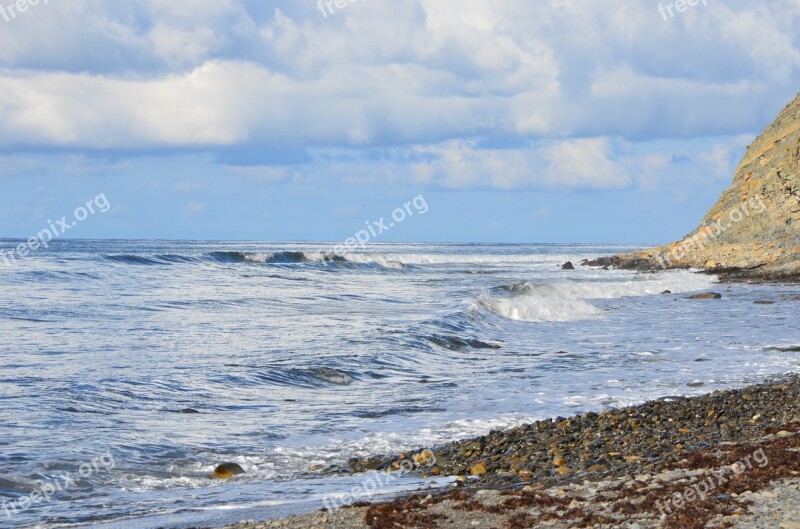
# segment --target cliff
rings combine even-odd
[[[682,239],[665,246],[585,263],[595,265],[609,265],[623,268],[649,270],[690,267],[704,269],[732,279],[743,278],[774,280],[800,280],[800,93],[779,115],[775,121],[749,147],[735,172],[732,186],[725,190],[717,202],[707,213],[697,228]]]

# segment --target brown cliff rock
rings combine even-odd
[[[800,280],[800,93],[779,115],[772,125],[749,146],[744,157],[735,172],[732,186],[726,190],[702,220],[700,226],[681,240],[661,247],[593,261],[589,264],[611,265],[621,268],[647,270],[674,268],[695,268],[704,269],[732,279]]]

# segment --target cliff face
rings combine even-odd
[[[666,246],[601,260],[596,264],[610,264],[626,268],[652,269],[689,267],[706,269],[733,276],[773,279],[800,279],[800,94],[780,114],[771,126],[748,147],[746,154],[736,170],[732,186],[726,190],[702,220],[700,226],[683,239]]]

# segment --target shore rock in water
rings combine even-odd
[[[565,270],[574,270],[575,268],[572,262],[571,261],[567,261],[567,262],[563,264],[561,268]]]
[[[213,478],[218,479],[226,480],[231,478],[237,475],[245,474],[244,469],[239,465],[235,463],[226,462],[221,464],[217,466],[212,475]]]
[[[710,293],[705,293],[693,295],[687,299],[694,300],[701,300],[720,299],[722,298],[721,294],[712,292]]]
[[[726,190],[702,220],[699,227],[681,240],[665,246],[591,261],[590,265],[610,265],[624,269],[654,270],[668,268],[697,268],[712,271],[730,279],[800,280],[800,93],[779,115],[775,121],[749,147],[735,172],[732,186]]]

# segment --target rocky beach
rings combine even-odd
[[[225,529],[326,527],[387,529],[400,528],[615,528],[646,529],[759,528],[800,529],[800,378],[788,377],[740,389],[716,392],[695,398],[666,397],[637,406],[544,420],[433,448],[433,457],[423,446],[413,452],[349,461],[349,472],[392,472],[409,465],[431,480],[431,489],[375,505],[360,502],[343,508],[265,522],[243,522]],[[790,283],[800,281],[800,94],[751,145],[736,171],[733,182],[694,230],[681,240],[666,246],[582,262],[583,266],[637,270],[648,273],[680,267],[718,275],[724,281],[776,281]],[[720,300],[721,294],[707,293],[693,297],[697,300]],[[457,480],[444,488],[435,480],[454,475]],[[434,459],[432,466],[418,463]]]
[[[437,465],[425,472],[429,475],[456,475],[460,478],[444,490],[432,482],[431,489],[391,501],[372,504],[358,503],[343,508],[265,522],[244,521],[227,529],[305,528],[310,527],[341,528],[516,528],[531,527],[612,529],[617,527],[642,528],[797,528],[800,517],[800,378],[793,376],[743,389],[719,392],[695,398],[666,398],[639,406],[544,421],[451,444],[433,450]],[[390,471],[425,454],[424,449],[417,453],[352,462],[353,470],[376,467]]]

